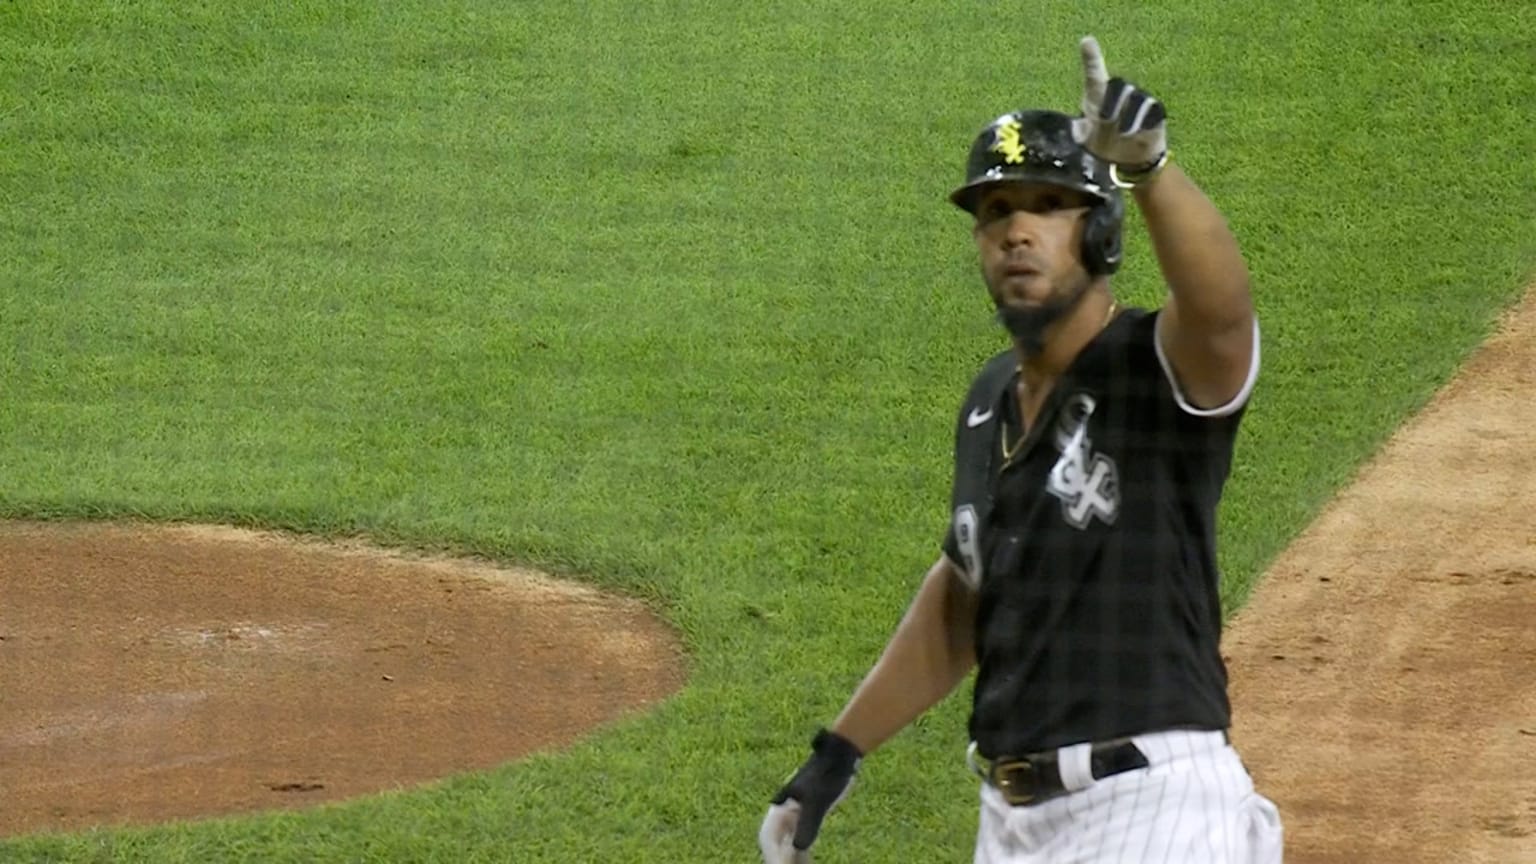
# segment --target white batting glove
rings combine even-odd
[[[764,864],[812,864],[809,849],[796,849],[793,845],[793,839],[798,827],[801,808],[800,801],[791,799],[782,804],[772,804],[761,826],[758,841]]]
[[[1102,52],[1096,39],[1089,35],[1080,41],[1080,50],[1084,73],[1082,116],[1073,120],[1073,134],[1077,142],[1096,157],[1112,166],[1113,174],[1122,185],[1132,185],[1140,179],[1149,179],[1167,160],[1166,111],[1162,103],[1141,89],[1119,77],[1108,78]]]

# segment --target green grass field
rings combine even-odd
[[[645,597],[686,636],[692,683],[667,705],[564,751],[426,788],[302,813],[0,842],[0,861],[287,862],[709,862],[754,860],[756,826],[769,797],[875,659],[946,528],[953,414],[979,361],[1004,346],[975,271],[967,219],[945,202],[975,131],[998,113],[1027,104],[1076,109],[1078,36],[1097,34],[1111,66],[1167,101],[1174,154],[1225,210],[1248,255],[1264,333],[1264,367],[1222,513],[1227,602],[1239,606],[1263,568],[1376,446],[1450,375],[1528,278],[1536,258],[1536,201],[1530,183],[1536,19],[1498,0],[1392,3],[1378,10],[1316,0],[1288,4],[996,3],[412,2],[172,3],[11,1],[0,12],[0,517],[216,521],[478,553],[564,572]],[[827,821],[818,862],[969,861],[975,822],[975,782],[961,769],[966,698],[952,698],[869,760],[855,794]],[[1154,306],[1163,289],[1134,220],[1118,294]]]

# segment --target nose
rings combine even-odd
[[[1038,237],[1039,219],[1038,215],[1022,210],[1017,210],[1007,216],[1004,226],[1003,241],[1004,246],[1010,248],[1018,246],[1032,247],[1038,244]]]

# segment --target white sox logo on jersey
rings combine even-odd
[[[1120,505],[1117,466],[1111,457],[1093,452],[1091,439],[1087,436],[1088,423],[1097,402],[1087,393],[1074,394],[1062,410],[1056,431],[1056,444],[1061,455],[1050,473],[1046,490],[1061,500],[1063,519],[1078,529],[1085,529],[1096,515],[1108,525],[1114,524]]]

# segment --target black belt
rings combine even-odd
[[[995,787],[1009,804],[1019,807],[1038,804],[1066,793],[1055,750],[1021,757],[1002,757],[991,762],[983,774],[985,780]],[[1090,752],[1090,763],[1092,776],[1095,780],[1150,766],[1147,757],[1129,738],[1094,744]]]

